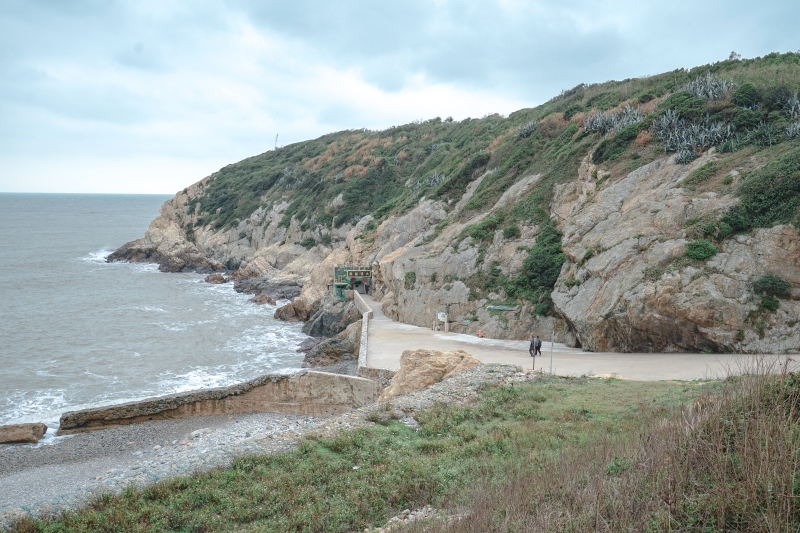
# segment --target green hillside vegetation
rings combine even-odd
[[[251,215],[258,208],[288,202],[281,225],[288,227],[293,218],[305,229],[338,227],[370,214],[380,222],[389,215],[405,213],[423,198],[441,199],[452,206],[473,179],[487,174],[462,212],[451,214],[448,220],[460,220],[492,208],[498,197],[524,175],[542,174],[529,193],[459,236],[459,242],[469,235],[476,246],[491,239],[496,231],[523,223],[546,224],[555,185],[575,179],[581,160],[589,154],[600,168],[598,188],[666,154],[686,164],[714,145],[724,159],[717,165],[693,174],[683,183],[690,194],[711,190],[740,195],[744,202],[723,221],[732,231],[714,233],[715,240],[757,227],[796,222],[800,197],[796,176],[800,169],[800,53],[775,54],[755,59],[733,60],[646,77],[576,87],[535,108],[521,110],[504,117],[497,114],[459,121],[434,119],[398,126],[381,131],[355,130],[338,132],[276,149],[228,166],[215,173],[203,195],[189,204],[198,217],[183,222],[190,239],[195,227],[230,228]],[[745,171],[735,184],[726,173],[735,166]],[[327,207],[340,194],[344,205],[337,209]]]
[[[540,382],[483,388],[476,404],[467,406],[437,406],[419,413],[419,432],[374,412],[375,426],[342,432],[336,437],[306,439],[296,451],[277,456],[254,456],[237,459],[231,468],[175,479],[141,489],[128,488],[120,496],[104,495],[83,510],[41,520],[21,519],[11,530],[18,533],[71,531],[192,532],[210,531],[321,532],[357,531],[381,525],[403,510],[431,506],[468,519],[413,525],[408,531],[484,532],[541,531],[594,531],[600,523],[603,531],[796,531],[800,526],[800,385],[797,375],[757,372],[720,383],[633,382],[611,379],[544,377]]]

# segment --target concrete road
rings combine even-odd
[[[587,352],[555,342],[552,347],[552,373],[564,376],[594,375],[599,376],[611,376],[633,380],[686,380],[719,378],[731,373],[740,373],[754,364],[754,356],[733,354],[645,353]],[[375,368],[399,369],[400,356],[404,350],[423,348],[443,350],[464,350],[485,363],[516,364],[526,369],[549,372],[551,368],[551,343],[544,340],[542,348],[543,356],[533,359],[528,354],[529,341],[496,340],[455,333],[435,332],[430,329],[394,322],[383,314],[381,304],[368,296],[364,298],[373,310],[373,318],[370,323],[367,357],[367,366]],[[764,357],[766,361],[784,361],[787,356],[769,355]],[[789,361],[797,369],[799,361]]]

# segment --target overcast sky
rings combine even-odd
[[[374,130],[438,116],[460,119],[534,106],[579,83],[639,76],[726,59],[732,49],[747,57],[800,49],[800,4],[797,0],[727,1],[677,0],[649,2],[622,0],[457,0],[291,1],[203,0],[0,0],[0,192],[72,192],[173,193],[232,162],[272,149],[276,141],[282,146],[338,130],[366,127]]]

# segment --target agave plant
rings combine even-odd
[[[681,164],[688,164],[696,158],[694,151],[687,149],[681,149],[676,155],[674,159],[676,163]]]
[[[710,122],[707,115],[700,123],[688,123],[676,112],[672,109],[668,109],[665,113],[654,121],[652,128],[654,136],[665,143],[665,152],[679,152],[675,160],[679,163],[693,161],[695,152],[704,150],[711,146],[715,146],[725,142],[733,136],[733,129],[731,125],[718,122]]]
[[[425,187],[438,187],[446,181],[446,175],[438,171],[434,171],[428,178],[420,180],[412,184],[409,184],[411,190],[415,192]]]
[[[586,131],[593,132],[600,132],[606,135],[613,132],[617,132],[632,124],[640,122],[644,119],[640,107],[634,108],[627,103],[624,108],[616,112],[610,111],[605,113],[598,111],[592,114],[586,119],[585,126]]]
[[[775,126],[773,124],[762,121],[757,127],[747,132],[745,142],[758,146],[771,146],[780,143],[780,136],[779,129]]]
[[[785,128],[785,133],[789,139],[796,139],[800,138],[800,121],[791,124]]]
[[[518,139],[530,137],[537,130],[538,126],[538,121],[534,119],[527,123],[520,126],[516,132],[516,136]]]
[[[800,99],[796,91],[793,95],[789,97],[784,105],[784,107],[787,113],[791,118],[796,119],[800,114]]]
[[[683,87],[683,90],[687,91],[698,97],[707,99],[713,101],[722,98],[735,88],[736,84],[731,80],[720,78],[708,71],[705,76],[701,76],[690,82]]]

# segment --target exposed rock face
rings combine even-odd
[[[251,300],[257,303],[269,303],[274,305],[277,300],[289,300],[293,299],[299,295],[301,291],[301,287],[297,285],[296,280],[291,279],[283,281],[261,278],[244,277],[237,279],[234,283],[234,289],[238,292],[257,295]]]
[[[624,176],[616,176],[599,185],[588,155],[573,182],[556,186],[550,216],[564,235],[562,244],[567,259],[554,290],[555,316],[536,316],[532,305],[524,302],[510,310],[486,308],[506,300],[504,293],[483,296],[469,290],[475,273],[485,275],[493,268],[510,277],[516,276],[542,228],[534,224],[518,223],[519,235],[507,238],[498,228],[490,241],[476,242],[462,232],[499,209],[510,209],[517,198],[525,197],[539,181],[540,175],[521,176],[494,205],[481,212],[460,213],[488,174],[473,180],[460,200],[450,204],[425,198],[403,216],[391,215],[375,228],[371,215],[339,228],[311,226],[293,218],[287,227],[282,221],[286,202],[259,209],[230,228],[195,227],[198,214],[189,210],[189,201],[202,195],[207,179],[194,185],[167,202],[143,239],[128,244],[110,256],[108,260],[156,261],[162,270],[228,270],[238,289],[253,294],[258,304],[295,298],[275,312],[275,318],[308,322],[304,331],[315,336],[334,336],[360,315],[331,300],[332,270],[337,265],[372,265],[374,296],[390,319],[430,328],[439,311],[448,313],[450,331],[511,339],[527,339],[533,333],[555,332],[557,341],[591,350],[632,351],[695,351],[800,352],[799,301],[783,299],[777,312],[760,312],[750,286],[755,279],[769,272],[781,275],[795,287],[794,292],[800,299],[800,238],[793,227],[779,226],[724,240],[717,255],[701,264],[680,263],[687,241],[694,239],[686,223],[699,217],[715,220],[739,200],[733,196],[710,193],[694,195],[679,186],[691,171],[716,157],[707,153],[689,165],[676,165],[671,157],[663,157]],[[324,234],[326,243],[307,249],[295,243],[311,237],[320,243]]]
[[[304,299],[298,298],[293,301],[277,309],[274,314],[274,318],[275,318],[287,321],[308,321],[313,310],[313,306],[308,304]]]
[[[380,397],[381,401],[422,389],[471,367],[481,363],[470,354],[462,350],[447,351],[424,349],[407,350],[402,353],[400,361],[400,369],[394,377],[390,385],[382,392]]]
[[[357,354],[360,341],[362,320],[358,320],[350,325],[335,337],[324,341],[311,348],[307,353],[301,367],[308,368],[327,366],[347,361],[353,361],[359,359]]]
[[[342,302],[331,297],[329,297],[324,300],[321,308],[309,318],[307,323],[303,327],[303,332],[311,336],[320,337],[329,337],[337,334],[343,331],[351,324],[361,319],[361,315],[353,302],[351,301]]]
[[[737,201],[733,197],[707,193],[694,197],[679,186],[679,182],[692,170],[716,157],[707,153],[689,166],[676,165],[671,158],[660,159],[597,191],[591,175],[594,166],[585,161],[580,172],[580,179],[557,189],[554,209],[564,233],[563,246],[567,258],[553,296],[557,310],[569,323],[582,347],[597,351],[718,351],[779,352],[800,349],[800,331],[794,326],[800,307],[796,301],[784,300],[776,313],[766,313],[763,337],[747,325],[748,313],[758,310],[758,301],[750,288],[752,281],[769,272],[779,273],[794,286],[800,284],[800,241],[795,229],[784,226],[758,230],[753,235],[724,240],[718,253],[703,264],[682,266],[673,261],[685,255],[685,243],[691,239],[685,226],[688,221],[700,217],[717,218]],[[594,255],[584,262],[588,250],[595,250]]]
[[[223,284],[228,281],[222,274],[218,273],[212,273],[205,277],[204,281],[208,283],[215,284]]]
[[[0,426],[0,444],[21,443],[37,443],[43,437],[48,427],[43,423],[29,423],[27,424],[17,424]]]

